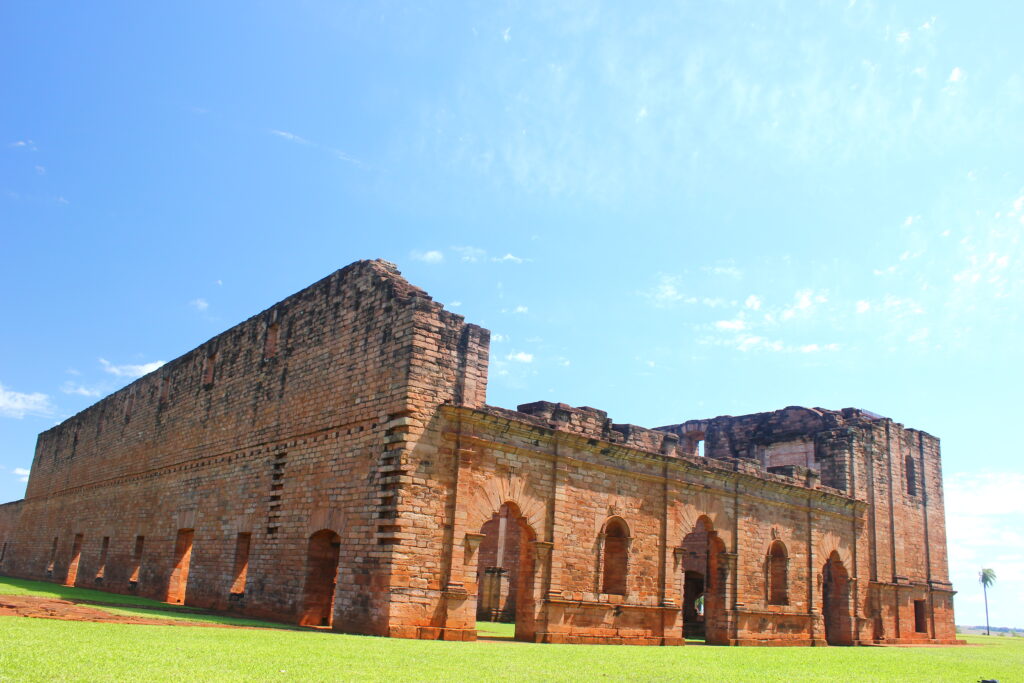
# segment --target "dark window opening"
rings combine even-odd
[[[928,631],[926,613],[926,600],[914,600],[914,610],[915,632],[920,633],[927,633]]]
[[[917,495],[916,473],[914,460],[909,454],[905,459],[905,468],[907,493],[912,496]]]
[[[609,594],[625,595],[627,587],[629,531],[625,522],[619,518],[613,518],[606,524],[604,534],[604,548],[602,593]]]
[[[233,574],[233,580],[230,592],[231,596],[243,596],[245,591],[251,542],[251,533],[238,533],[236,540],[236,545],[235,560]]]
[[[781,541],[776,541],[771,544],[768,556],[768,603],[774,605],[788,605],[788,559],[785,546]]]
[[[274,323],[267,327],[264,343],[263,356],[266,361],[277,356],[279,344],[280,324]]]
[[[98,582],[102,582],[104,577],[110,541],[110,537],[103,537],[101,547],[100,555],[97,572],[94,579]]]

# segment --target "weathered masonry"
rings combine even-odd
[[[602,411],[540,401],[509,410],[486,405],[489,332],[450,313],[381,260],[354,263],[242,323],[40,435],[25,500],[0,506],[0,572],[357,633],[414,638],[475,639],[477,619],[514,620],[517,639],[555,643],[683,644],[685,636],[722,644],[826,644],[955,642],[951,584],[948,580],[939,440],[866,411],[791,407],[768,413],[685,422],[653,429],[614,423]]]

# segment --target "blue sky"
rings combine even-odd
[[[983,622],[977,570],[996,568],[992,623],[1024,626],[1024,472],[1018,452],[1024,272],[1024,50],[1019,39],[1024,4],[974,7],[952,2],[846,2],[645,3],[642,12],[618,3],[457,4],[403,3],[9,3],[0,9],[0,302],[0,501],[21,498],[37,434],[146,372],[355,259],[385,257],[438,300],[493,332],[489,402],[506,407],[540,399],[599,407],[618,421],[649,426],[798,405],[866,408],[942,438],[951,560],[959,623]]]

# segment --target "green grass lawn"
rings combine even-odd
[[[8,617],[0,618],[0,681],[47,680],[244,680],[491,681],[524,680],[556,681],[605,680],[748,681],[947,681],[970,682],[992,677],[1003,682],[1024,681],[1024,638],[968,636],[975,647],[909,648],[778,648],[571,646],[484,641],[473,643],[403,640],[353,636],[307,630],[214,629],[184,626],[143,626]],[[499,636],[512,625],[481,623]],[[0,593],[13,592],[9,579],[0,578]],[[20,581],[18,591],[37,590]],[[163,603],[153,603],[162,610],[169,610]]]

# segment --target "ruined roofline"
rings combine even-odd
[[[651,458],[664,462],[673,463],[719,475],[738,476],[751,481],[805,491],[841,499],[846,503],[851,502],[859,508],[866,504],[844,491],[821,483],[816,475],[795,477],[763,470],[749,461],[739,458],[710,458],[695,456],[676,450],[678,439],[672,434],[630,425],[614,425],[618,427],[630,427],[657,435],[672,444],[672,448],[664,449],[640,442],[627,440],[617,429],[606,436],[571,431],[562,425],[539,416],[490,405],[479,408],[446,404],[442,409],[457,411],[465,415],[473,414],[480,417],[507,421],[528,428],[541,430],[551,435],[562,434],[586,443],[592,447],[604,444],[601,453],[605,455]],[[574,410],[585,410],[603,414],[601,410],[585,407]],[[566,404],[552,404],[548,402],[535,402],[571,408]]]
[[[287,309],[293,304],[322,290],[327,297],[336,296],[340,288],[350,278],[366,272],[386,283],[397,302],[408,303],[417,300],[432,304],[454,318],[461,321],[464,316],[444,310],[443,305],[435,301],[422,289],[411,284],[403,277],[395,264],[382,259],[363,259],[339,269],[238,323],[220,332],[152,371],[138,378],[121,388],[103,397],[52,427],[41,432],[40,437],[54,433],[102,406],[111,404],[148,382],[152,381],[153,376],[170,372],[195,358],[195,354],[216,345],[222,339],[261,319],[272,320],[278,310]]]

